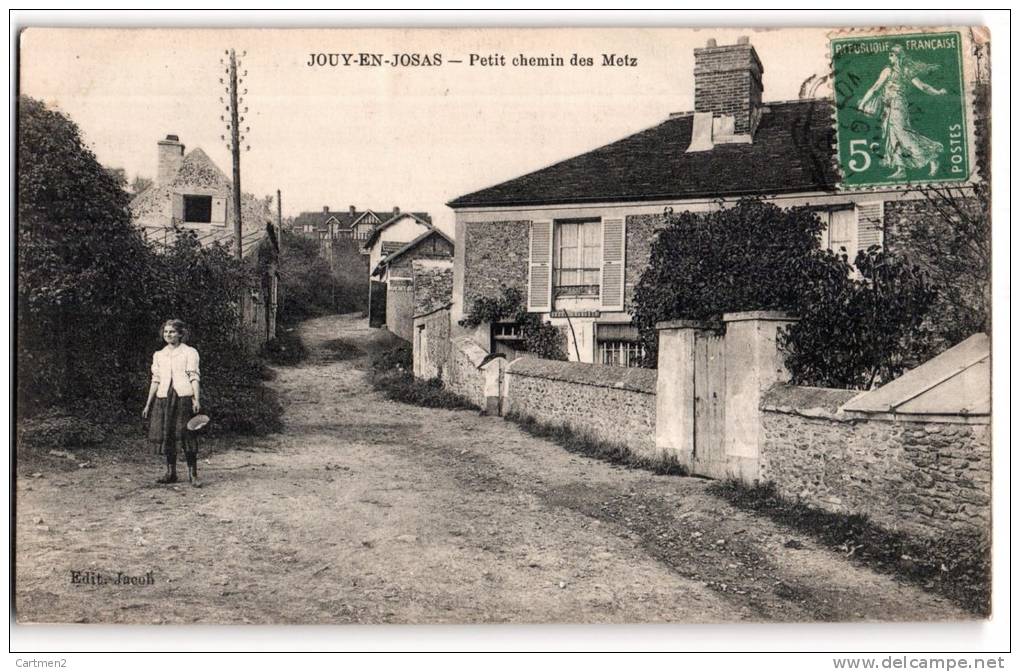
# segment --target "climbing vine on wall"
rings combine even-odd
[[[526,352],[545,359],[567,361],[566,340],[560,329],[543,321],[539,315],[527,312],[525,298],[519,289],[504,286],[502,296],[497,298],[483,297],[475,300],[460,324],[466,327],[473,328],[486,323],[490,324],[503,321],[516,323],[521,329],[521,334]]]

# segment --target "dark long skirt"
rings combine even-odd
[[[187,423],[194,416],[191,396],[179,397],[171,385],[167,398],[156,398],[150,417],[149,438],[155,445],[155,454],[164,456],[170,461],[176,458],[177,454],[183,452],[190,463],[197,454],[198,441],[187,428]]]

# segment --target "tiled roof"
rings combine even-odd
[[[822,99],[767,103],[752,143],[717,144],[712,150],[686,153],[692,136],[693,115],[675,116],[656,126],[597,149],[503,183],[456,198],[447,204],[453,209],[475,206],[504,206],[683,199],[832,190],[836,182],[832,103]]]

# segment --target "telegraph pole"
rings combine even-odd
[[[239,121],[237,86],[237,68],[235,50],[230,49],[230,75],[231,139],[233,174],[233,206],[235,242],[234,240],[235,254],[238,259],[242,259],[242,236],[240,170]]]
[[[244,121],[240,108],[240,98],[248,91],[239,92],[239,84],[247,74],[246,70],[240,77],[238,73],[238,61],[234,48],[226,52],[228,56],[227,71],[228,78],[227,87],[228,98],[227,109],[230,115],[227,127],[230,133],[230,140],[228,146],[232,154],[233,184],[234,253],[237,258],[241,259],[243,255],[242,248],[241,191],[240,160],[241,142],[244,138],[240,131],[240,123]],[[222,115],[220,119],[226,121]],[[243,112],[248,112],[246,107]],[[243,51],[242,56],[247,53]],[[246,126],[245,131],[249,130]]]
[[[277,212],[276,223],[278,247],[282,251],[283,247],[282,226],[282,213],[281,192],[278,188],[276,192],[277,198]]]

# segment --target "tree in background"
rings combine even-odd
[[[130,191],[133,197],[141,193],[153,185],[153,180],[149,178],[137,175],[130,185]]]

